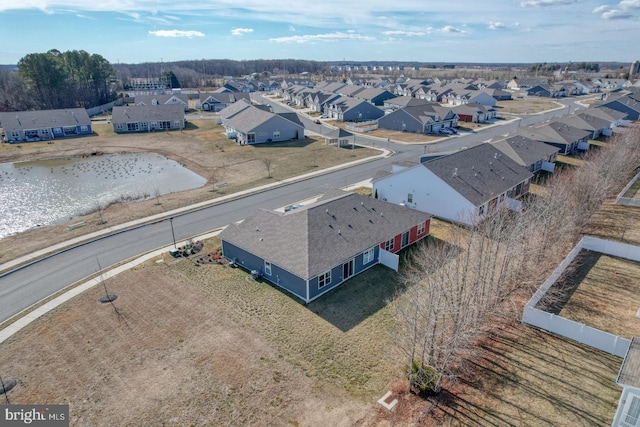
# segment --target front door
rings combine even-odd
[[[343,265],[343,280],[345,280],[354,275],[354,259],[352,259],[344,264]]]

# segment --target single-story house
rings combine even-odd
[[[232,115],[225,115],[226,109],[221,112],[222,125],[226,128],[227,137],[235,139],[240,145],[278,142],[304,138],[304,128],[299,121],[295,122],[289,119],[284,115],[275,114],[242,101],[227,108],[238,112]],[[245,104],[239,108],[235,108],[237,104]]]
[[[336,128],[326,133],[322,133],[325,139],[325,143],[330,145],[334,145],[340,147],[354,146],[355,142],[355,135],[341,128]]]
[[[331,190],[314,203],[284,212],[260,210],[241,222],[231,224],[219,234],[222,244],[223,255],[231,262],[290,292],[307,303],[315,299],[363,271],[377,264],[382,264],[398,270],[398,251],[426,237],[429,233],[431,215],[422,212],[361,195],[340,190]]]
[[[458,117],[451,107],[444,107],[436,103],[425,103],[427,104],[406,107],[396,110],[378,119],[378,128],[392,130],[410,132],[424,134],[437,133],[443,128],[457,127],[458,123]]]
[[[535,173],[541,170],[553,172],[555,168],[555,163],[559,149],[549,144],[519,135],[514,135],[490,143],[496,148],[532,173]]]
[[[395,110],[400,108],[417,106],[430,104],[431,102],[424,99],[421,99],[410,96],[398,96],[393,98],[389,99],[384,102],[384,108],[390,110]]]
[[[608,136],[612,135],[611,121],[588,114],[584,112],[580,112],[578,113],[564,116],[555,120],[586,131],[591,133],[589,137],[591,139],[595,139],[602,135]]]
[[[159,105],[153,105],[129,107],[127,106],[113,106],[111,121],[115,133],[148,132],[163,130],[174,130],[183,129],[185,125],[184,107],[180,104],[172,104],[166,105],[163,104]]]
[[[588,139],[591,132],[576,128],[567,124],[556,121],[536,127],[528,127],[518,128],[517,134],[546,143],[559,148],[559,154],[565,155],[574,153],[577,151],[585,151],[589,149]]]
[[[507,82],[506,88],[512,90],[526,90],[540,84],[547,84],[547,79],[541,78],[535,78],[527,77],[517,78],[517,77]]]
[[[199,93],[199,106],[201,110],[218,112],[241,99],[251,102],[250,93],[242,92],[225,92],[221,93]]]
[[[0,113],[0,126],[3,132],[2,137],[3,141],[11,143],[32,142],[46,140],[52,140],[58,138],[91,135],[93,132],[90,119],[85,108],[73,108],[71,109],[37,110],[31,111],[5,112]]]
[[[623,389],[612,425],[612,427],[640,427],[640,341],[637,337],[633,337],[622,364],[616,381]]]
[[[484,123],[492,120],[496,118],[496,110],[492,107],[474,103],[464,104],[453,107],[453,111],[458,115],[459,119],[458,121],[477,123]]]
[[[527,89],[527,96],[550,97],[555,97],[559,96],[554,86],[545,84],[539,84]]]
[[[348,122],[358,122],[375,120],[385,115],[384,111],[370,103],[361,99],[346,96],[342,96],[330,102],[325,108],[325,112],[332,118]]]
[[[628,114],[615,110],[611,109],[607,107],[598,107],[594,108],[587,108],[579,113],[584,114],[590,115],[601,118],[610,122],[609,128],[613,129],[622,126],[628,123],[628,120],[625,119]]]
[[[364,100],[374,105],[378,106],[382,106],[387,99],[395,98],[396,95],[389,91],[390,90],[375,88],[365,88],[364,90],[360,91],[353,95],[356,98]]]
[[[432,214],[433,216],[472,227],[479,223],[501,206],[505,206],[516,211],[520,209],[522,204],[518,199],[528,192],[532,173],[490,144],[485,144],[427,161],[416,166],[400,169],[396,172],[373,180],[373,191],[380,199]]]
[[[153,95],[135,95],[135,106],[170,105],[181,105],[185,111],[189,110],[188,109],[188,96],[183,94],[157,94]]]
[[[626,96],[622,96],[618,98],[601,102],[593,107],[607,107],[611,109],[625,113],[627,120],[640,120],[640,102],[633,97],[628,95]]]

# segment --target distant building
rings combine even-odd
[[[640,73],[640,61],[636,60],[631,63],[629,74],[629,79],[635,79]]]

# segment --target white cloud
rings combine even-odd
[[[619,6],[623,9],[640,9],[640,0],[622,0],[619,4]]]
[[[253,29],[249,28],[236,28],[231,30],[231,34],[234,36],[242,36],[245,34],[254,32],[253,31]]]
[[[446,33],[465,33],[465,31],[455,27],[448,25],[439,30],[440,31]]]
[[[550,7],[555,6],[572,4],[577,2],[579,0],[525,0],[521,2],[521,7]]]
[[[607,20],[628,19],[632,18],[634,16],[633,15],[629,13],[622,10],[616,9],[612,9],[602,13],[602,18]]]
[[[492,30],[497,30],[504,29],[506,28],[505,24],[504,24],[500,22],[489,22],[488,28]]]
[[[204,33],[197,31],[189,31],[177,30],[165,30],[149,31],[149,34],[154,35],[158,37],[185,37],[189,38],[198,37],[204,37],[205,35]]]
[[[334,42],[342,40],[374,41],[375,37],[366,36],[354,33],[335,32],[324,34],[306,35],[270,38],[269,41],[279,43],[296,43],[300,44],[320,41],[321,42]]]
[[[409,31],[396,30],[392,31],[383,31],[382,34],[386,36],[401,36],[414,37],[418,37],[423,36],[428,34],[427,32],[419,31]]]
[[[296,31],[295,26],[294,28],[291,24],[289,27],[289,31],[291,32],[295,32]]]
[[[606,20],[615,20],[630,19],[635,17],[632,13],[633,9],[640,9],[640,0],[622,0],[617,6],[601,5],[592,10],[593,13],[601,14],[601,17]]]

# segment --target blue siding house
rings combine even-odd
[[[312,204],[287,212],[260,210],[241,222],[229,225],[220,235],[224,257],[247,270],[256,272],[266,280],[290,292],[307,303],[320,296],[361,272],[379,263],[397,269],[397,251],[429,235],[430,214],[360,195],[333,189]]]

